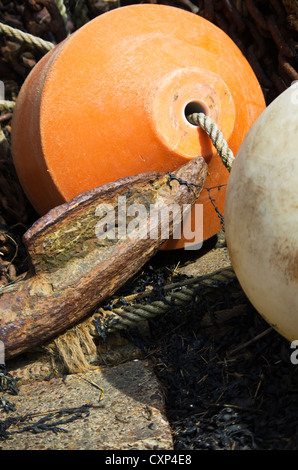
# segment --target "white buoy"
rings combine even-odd
[[[294,82],[291,87],[286,90],[267,107],[253,125],[244,139],[233,164],[228,184],[225,205],[225,225],[227,244],[232,264],[242,288],[253,305],[269,324],[273,326],[279,333],[291,341],[298,340],[298,82]]]

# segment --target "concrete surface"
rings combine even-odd
[[[68,432],[55,433],[48,430],[35,434],[30,430],[16,434],[12,434],[10,439],[0,442],[2,450],[129,450],[173,449],[173,445],[170,427],[165,417],[164,399],[157,380],[150,368],[145,362],[137,360],[113,367],[80,374],[68,375],[64,378],[54,378],[48,381],[37,381],[20,385],[18,396],[7,395],[6,398],[16,405],[16,411],[8,413],[1,412],[1,420],[6,418],[33,414],[32,419],[10,427],[8,431],[19,431],[26,426],[30,425],[47,416],[48,411],[77,407],[87,404],[92,405],[89,409],[89,416],[84,416],[72,422],[58,426]],[[57,420],[69,417],[62,414]]]

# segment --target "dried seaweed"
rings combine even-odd
[[[289,343],[276,332],[272,330],[262,337],[260,333],[268,330],[268,325],[253,308],[242,292],[238,296],[230,294],[219,296],[216,302],[194,302],[188,309],[151,320],[152,338],[146,352],[154,366],[154,370],[164,389],[167,415],[174,437],[175,449],[180,450],[249,450],[298,450],[297,428],[298,422],[298,398],[297,394],[298,380],[297,368],[290,360],[291,352]],[[202,315],[206,309],[215,320],[208,329],[202,326]],[[226,320],[221,312],[225,312],[232,307],[235,308],[236,315]],[[235,354],[236,348],[244,343],[248,345]]]
[[[93,405],[85,404],[79,407],[65,408],[42,413],[33,413],[21,416],[9,417],[4,420],[0,421],[0,440],[8,439],[14,434],[18,434],[26,432],[34,433],[35,434],[43,432],[50,431],[56,434],[60,432],[67,433],[68,430],[60,426],[63,425],[68,424],[82,418],[89,416],[89,408]],[[38,417],[40,418],[34,422],[31,421]],[[30,422],[30,424],[26,423]]]
[[[2,392],[6,391],[13,395],[17,395],[18,393],[17,382],[15,378],[7,371],[5,364],[0,364],[0,392]]]

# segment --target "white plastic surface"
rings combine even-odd
[[[258,312],[282,335],[291,341],[298,340],[298,82],[296,82],[269,105],[253,125],[243,141],[233,165],[228,183],[225,205],[225,223],[227,243],[233,267],[240,283],[247,296]]]

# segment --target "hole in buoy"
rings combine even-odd
[[[204,113],[205,115],[209,115],[209,109],[207,105],[203,102],[197,101],[191,101],[185,106],[184,110],[184,114],[186,119],[188,123],[196,127],[193,123],[188,120],[188,116],[195,113]]]

